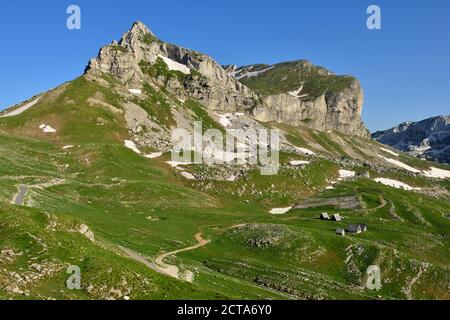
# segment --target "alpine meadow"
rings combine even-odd
[[[101,48],[97,57],[90,59],[82,76],[0,111],[0,299],[39,300],[378,300],[450,300],[450,168],[448,164],[395,149],[372,138],[362,119],[364,95],[360,81],[352,75],[340,75],[304,59],[273,64],[221,65],[208,55],[160,40],[143,22],[136,21],[120,39]],[[279,148],[270,152],[280,163],[275,174],[263,174],[261,161],[250,161],[274,140],[251,142],[249,137],[235,133],[278,132]],[[174,148],[173,131],[180,128],[193,136],[196,121],[202,124],[201,133],[224,137],[224,141],[201,142],[199,148]],[[224,144],[226,139],[235,141],[232,150],[217,150],[210,145]],[[190,161],[174,160],[174,154],[184,152]],[[440,141],[440,148],[448,148],[448,137]],[[203,162],[193,161],[197,153],[202,153]]]

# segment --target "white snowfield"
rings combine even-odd
[[[293,166],[299,166],[311,164],[310,163],[309,161],[295,160],[293,161],[292,161],[289,163]]]
[[[353,178],[357,175],[356,174],[354,171],[344,170],[339,170],[339,175],[340,175],[339,179],[346,179]]]
[[[45,133],[55,133],[58,131],[50,126],[51,125],[42,124],[38,127]]]
[[[426,177],[437,178],[441,179],[445,179],[450,178],[450,171],[437,168],[433,167],[430,167],[430,170],[426,171],[424,169],[423,173]]]
[[[177,62],[167,57],[160,55],[157,56],[162,59],[167,65],[170,71],[179,71],[185,74],[190,74],[191,72],[189,68],[185,65]]]
[[[130,140],[125,140],[124,143],[125,147],[133,151],[138,154],[141,154],[141,151],[139,150],[134,142]]]
[[[335,185],[337,184],[337,181],[330,181],[329,184],[331,184],[327,186],[326,189],[327,190],[331,190],[335,189]],[[336,180],[341,181],[342,181],[342,178],[340,178]]]
[[[411,172],[416,173],[420,173],[421,171],[414,168],[397,160],[384,157],[380,155],[377,155],[382,158],[386,161],[404,169]]]
[[[21,114],[22,113],[35,105],[40,99],[40,97],[38,97],[38,98],[16,109],[1,116],[0,117],[9,117]]]
[[[295,149],[300,152],[306,155],[314,155],[316,154],[312,151],[308,149],[295,146]]]
[[[245,114],[243,113],[232,113],[218,114],[216,113],[217,117],[218,115],[218,120],[221,125],[225,128],[227,128],[231,126],[232,124],[232,120],[237,118],[240,117],[245,116]]]
[[[384,185],[396,188],[398,189],[402,189],[410,191],[413,190],[420,190],[420,188],[414,188],[405,183],[396,180],[384,178],[376,178],[375,181]]]
[[[275,208],[270,211],[271,214],[278,215],[285,214],[289,212],[293,207],[289,207],[285,208]]]
[[[304,94],[300,95],[300,93],[301,93],[303,89],[303,84],[299,89],[292,91],[288,92],[288,94],[296,98],[303,98],[309,96],[309,94]]]
[[[57,130],[48,125],[43,129],[44,134],[45,133],[56,133],[57,131]]]
[[[194,177],[191,173],[183,171],[182,173],[181,171],[181,175],[188,180],[196,180],[195,175]]]
[[[167,161],[166,163],[171,166],[171,167],[176,169],[181,170],[179,167],[180,166],[184,166],[193,164],[193,162],[185,162],[171,161]]]
[[[162,156],[162,152],[154,152],[156,153],[152,153],[144,155],[144,157],[148,158],[149,159],[154,159],[158,158]]]
[[[262,70],[250,72],[243,74],[235,78],[238,80],[242,79],[246,77],[251,78],[249,77],[254,77],[259,75],[274,68],[274,66],[271,66],[267,68]]]
[[[450,178],[450,171],[433,167],[430,167],[429,170],[425,170],[421,171],[401,162],[400,161],[384,157],[379,155],[379,157],[383,158],[384,160],[413,173],[420,173],[426,177],[432,178],[445,179]]]
[[[288,92],[289,95],[296,97],[298,97],[298,96],[301,92],[303,89],[303,84],[299,89],[292,91]]]
[[[225,128],[227,128],[231,126],[231,119],[230,121],[231,114],[221,114],[223,115],[218,115],[219,117],[219,123]]]
[[[124,142],[124,146],[129,149],[140,155],[143,153],[138,149],[138,148],[134,142],[130,140],[125,140]],[[162,156],[163,153],[161,152],[156,152],[154,153],[153,153],[142,155],[146,158],[150,159],[154,159]]]
[[[65,150],[70,149],[75,147],[72,145],[66,145],[65,147],[64,145],[62,149]]]
[[[128,89],[129,92],[136,95],[140,95],[142,94],[142,90],[138,89]]]
[[[385,152],[395,156],[399,156],[399,154],[392,151],[388,149],[384,148],[381,148],[379,149]]]

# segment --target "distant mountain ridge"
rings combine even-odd
[[[379,142],[393,147],[416,157],[429,159],[445,163],[450,163],[450,116],[439,116],[430,118],[417,122],[404,122],[393,128],[383,131],[376,132],[371,136]]]

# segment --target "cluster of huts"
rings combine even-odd
[[[338,214],[334,214],[331,216],[327,213],[323,213],[320,215],[320,219],[323,220],[328,220],[338,222],[342,221],[344,219]]]
[[[345,236],[346,232],[354,234],[359,234],[365,232],[367,232],[368,229],[366,224],[363,224],[360,223],[356,224],[351,224],[346,228],[348,229],[341,228],[337,228],[336,230],[336,234],[343,236]]]
[[[365,224],[359,223],[355,224],[350,224],[346,229],[342,228],[337,228],[336,230],[336,234],[343,236],[345,236],[346,232],[353,234],[359,234],[365,232],[367,232],[368,228],[369,227]],[[340,222],[343,220],[343,217],[338,214],[334,214],[330,216],[328,213],[323,213],[319,216],[321,220],[327,220],[331,221]]]

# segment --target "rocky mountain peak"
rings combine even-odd
[[[118,43],[120,46],[124,47],[129,48],[133,51],[137,51],[142,47],[150,44],[158,38],[155,35],[146,25],[139,21],[135,21],[132,26],[131,29],[124,33]]]
[[[97,58],[91,59],[86,70],[87,75],[95,77],[100,80],[105,73],[112,75],[124,85],[141,88],[146,84],[152,83],[155,87],[164,87],[180,98],[193,98],[201,102],[206,108],[214,111],[227,112],[242,111],[252,109],[256,104],[258,98],[256,94],[227,73],[218,63],[208,56],[195,51],[159,40],[143,23],[138,21],[134,23],[131,29],[123,35],[120,41],[106,46],[101,49]],[[183,69],[185,75],[178,77],[171,71],[178,71]]]
[[[135,34],[139,35],[140,34],[149,34],[153,36],[155,36],[155,35],[143,22],[139,21],[135,21],[132,26],[132,27],[129,32]]]
[[[357,79],[349,76],[338,76],[323,67],[316,66],[306,60],[291,61],[274,65],[258,64],[242,67],[232,65],[222,67],[214,59],[201,53],[159,40],[147,26],[138,20],[132,26],[130,30],[124,34],[119,42],[115,42],[102,48],[97,58],[91,60],[87,68],[87,74],[101,80],[104,73],[111,75],[128,88],[139,89],[150,83],[155,87],[163,87],[182,100],[189,98],[199,101],[205,108],[217,112],[244,112],[263,122],[277,122],[295,126],[305,126],[321,131],[336,130],[347,134],[366,138],[370,136],[361,119],[363,100],[363,91]],[[173,71],[184,70],[184,75],[178,77]]]
[[[132,47],[132,48],[144,45],[148,45],[152,42],[157,39],[154,33],[143,23],[139,21],[135,21],[131,28],[128,32],[124,33],[119,43],[121,45],[127,47]]]

